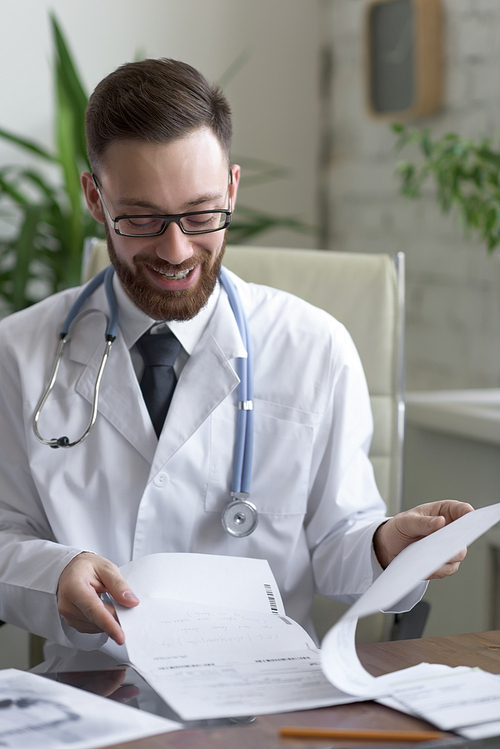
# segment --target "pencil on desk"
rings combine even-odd
[[[446,735],[437,731],[415,730],[396,730],[374,729],[322,728],[304,727],[280,727],[279,731],[280,737],[297,738],[351,739],[369,740],[396,741],[424,741],[441,739]]]

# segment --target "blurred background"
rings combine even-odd
[[[3,31],[0,52],[0,127],[53,147],[53,50],[49,13],[54,10],[88,94],[109,71],[138,56],[167,56],[184,60],[200,69],[211,82],[233,75],[224,85],[234,116],[234,157],[246,163],[255,158],[282,170],[284,177],[244,188],[239,202],[281,216],[292,216],[317,229],[317,234],[277,229],[252,239],[252,244],[298,247],[314,247],[361,252],[407,252],[407,385],[409,389],[491,387],[500,383],[500,347],[494,344],[500,336],[500,313],[491,260],[476,236],[464,237],[455,212],[442,216],[431,194],[416,202],[398,196],[396,137],[386,122],[370,118],[365,103],[366,45],[363,23],[368,0],[141,0],[87,0],[19,0],[15,3],[2,2]],[[500,119],[500,6],[496,0],[442,0],[444,89],[442,106],[431,116],[419,119],[413,124],[431,128],[436,136],[452,130],[463,136],[496,135]],[[0,140],[0,166],[24,158],[20,151]]]
[[[138,56],[166,56],[181,59],[200,69],[210,81],[220,80],[233,68],[233,76],[224,86],[234,114],[234,158],[259,159],[287,171],[283,178],[244,188],[240,202],[282,216],[293,216],[318,229],[317,235],[281,230],[257,237],[253,243],[368,252],[407,252],[407,384],[410,389],[453,387],[492,387],[500,382],[500,348],[492,344],[500,335],[500,318],[491,262],[475,237],[465,238],[453,213],[443,218],[431,197],[413,203],[400,197],[394,171],[398,156],[394,148],[396,138],[386,123],[369,118],[365,104],[366,40],[362,29],[367,0],[141,0],[87,0],[19,0],[15,3],[2,2],[3,31],[0,52],[0,127],[52,146],[53,80],[49,11],[54,11],[67,40],[88,94],[102,77],[122,63]],[[438,135],[453,130],[463,136],[495,135],[499,126],[500,5],[494,0],[442,0],[444,89],[443,104],[433,116],[418,119],[418,127],[430,127]],[[0,140],[0,165],[20,160],[20,152]]]
[[[0,47],[0,128],[53,148],[53,45],[49,13],[54,11],[88,94],[103,77],[122,63],[141,57],[170,57],[184,60],[202,71],[210,81],[221,81],[233,111],[234,133],[233,160],[247,166],[247,175],[269,171],[275,178],[244,185],[238,200],[246,206],[300,222],[303,230],[276,228],[247,240],[254,245],[326,249],[330,251],[406,253],[406,383],[409,391],[475,391],[500,387],[500,293],[495,260],[475,231],[464,232],[455,209],[442,215],[431,183],[417,201],[403,198],[395,168],[400,158],[390,116],[374,119],[367,108],[367,57],[366,14],[371,0],[140,0],[18,0],[14,3],[2,0],[2,43]],[[463,138],[491,137],[496,144],[500,126],[500,7],[499,0],[440,0],[442,16],[440,71],[443,77],[442,103],[432,114],[411,119],[409,125],[429,129],[435,139],[451,131]],[[433,440],[437,432],[408,435],[417,455],[427,454],[408,466],[407,502],[436,499],[440,492],[481,505],[496,501],[499,431],[481,446],[481,458],[462,451],[470,444],[478,448],[478,438],[447,433],[454,459],[468,466],[469,484],[459,477],[452,464],[436,479],[444,462]],[[11,163],[30,163],[30,158],[13,145],[0,139],[0,168]],[[418,159],[417,150],[410,147],[405,157]],[[477,487],[486,473],[489,488]],[[468,625],[457,623],[456,630],[467,631]],[[426,634],[445,634],[437,629]]]

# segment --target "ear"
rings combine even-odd
[[[81,185],[88,208],[93,218],[104,225],[105,219],[99,194],[95,186],[92,176],[88,171],[81,174],[80,179]]]
[[[238,165],[232,165],[231,168],[232,180],[229,185],[229,195],[231,203],[231,209],[234,211],[237,195],[239,183],[241,175],[241,167]]]

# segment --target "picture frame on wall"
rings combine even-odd
[[[370,116],[377,119],[394,120],[408,120],[431,115],[441,107],[443,95],[442,12],[441,0],[371,0],[366,7],[364,25],[365,64],[365,85],[367,109]]]

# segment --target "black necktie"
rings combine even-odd
[[[148,330],[137,342],[137,346],[144,361],[145,368],[140,384],[144,399],[157,435],[159,438],[177,381],[173,366],[180,349],[180,343],[170,329],[162,333],[153,334]]]

